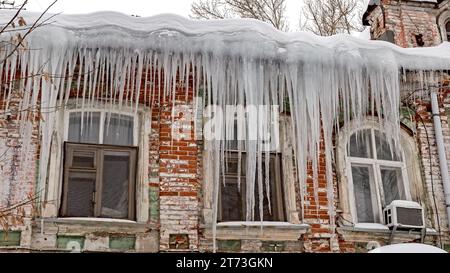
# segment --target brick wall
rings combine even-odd
[[[329,201],[333,202],[335,200],[329,200],[328,195],[328,185],[326,175],[326,167],[323,141],[322,139],[321,152],[319,159],[317,190],[314,186],[313,171],[311,163],[308,167],[308,177],[306,187],[306,193],[304,207],[304,217],[303,222],[311,226],[311,232],[303,237],[306,252],[328,252],[332,251],[333,228],[330,222],[330,209]],[[318,198],[316,201],[315,192],[317,191]]]
[[[35,179],[37,174],[36,172],[38,157],[38,139],[39,125],[36,114],[31,112],[26,112],[18,113],[20,100],[20,92],[13,92],[9,111],[6,116],[0,117],[0,140],[5,146],[4,150],[0,152],[0,207],[10,206],[27,199],[28,196],[34,195]],[[24,126],[20,124],[19,115],[31,115],[32,121]],[[21,136],[26,134],[30,134],[30,143],[23,143]],[[24,165],[18,164],[21,160],[30,163]],[[28,125],[31,128],[27,129]]]
[[[438,45],[442,42],[440,31],[436,21],[438,11],[433,4],[427,3],[420,3],[412,1],[382,0],[382,5],[376,7],[367,18],[369,19],[371,26],[371,35],[372,39],[379,39],[381,35],[387,31],[392,31],[394,34],[394,40],[396,44],[402,47],[416,47],[420,46],[418,39],[420,35],[423,42],[422,46],[426,47]]]
[[[185,90],[181,87],[178,95],[177,93],[175,102],[170,101],[161,105],[160,118],[158,123],[159,127],[159,165],[160,227],[160,251],[198,251],[199,191],[201,186],[198,181],[198,149],[194,134],[194,122],[192,118],[194,109],[193,100],[193,91],[189,90],[186,97]],[[189,243],[187,246],[182,244],[183,242],[170,241],[171,238],[178,241],[177,237],[183,238],[179,240],[184,240],[188,239]],[[171,113],[175,113],[174,119]],[[177,113],[179,109],[182,113]]]
[[[423,170],[423,177],[426,188],[429,208],[431,214],[429,216],[433,226],[438,227],[438,219],[443,232],[448,232],[448,226],[447,215],[445,205],[443,186],[442,179],[440,173],[439,161],[435,138],[435,132],[429,103],[423,103],[418,108],[419,121],[417,127],[417,140],[420,150],[420,157]],[[450,144],[449,133],[449,129],[446,118],[443,114],[442,119],[442,125],[445,142]]]
[[[39,159],[39,146],[38,141],[39,127],[38,116],[35,111],[18,112],[22,94],[18,91],[11,92],[11,101],[9,107],[10,111],[0,117],[0,151],[0,211],[6,208],[12,208],[16,207],[18,209],[6,210],[2,217],[0,225],[0,234],[4,228],[12,232],[16,236],[18,241],[10,242],[5,242],[6,236],[0,239],[0,245],[7,247],[13,247],[23,245],[30,245],[31,237],[31,232],[30,219],[35,214],[36,208],[34,199],[43,197],[36,193],[36,185],[37,171]],[[20,115],[28,115],[30,118],[30,122],[25,124],[20,122]]]

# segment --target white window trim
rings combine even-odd
[[[134,117],[134,126],[133,130],[134,146],[138,147],[138,153],[136,175],[136,191],[135,202],[136,222],[145,223],[149,220],[149,212],[148,181],[149,171],[148,167],[149,163],[149,139],[151,127],[151,110],[147,107],[139,106],[138,108],[125,106],[113,108],[110,103],[106,103],[98,102],[97,104],[84,108],[83,112],[101,112],[102,118],[109,113],[119,114]],[[68,138],[68,130],[70,113],[82,111],[76,107],[76,99],[68,101],[66,108],[58,111],[55,123],[55,130],[52,134],[52,143],[50,153],[49,173],[45,188],[43,195],[46,202],[42,212],[42,218],[58,218],[61,204],[63,169],[64,143]],[[100,127],[99,137],[103,139],[103,130],[104,125],[102,121]],[[114,219],[109,220],[114,221]]]
[[[402,168],[403,189],[405,193],[405,200],[412,201],[410,176],[408,173],[407,162],[403,146],[405,139],[411,137],[403,130],[400,131],[401,145],[402,147],[401,152],[402,162],[393,161],[377,160],[375,154],[373,159],[348,157],[347,152],[347,145],[352,135],[358,131],[369,129],[382,131],[382,127],[375,118],[368,118],[364,121],[362,127],[360,122],[352,122],[347,126],[340,130],[337,151],[337,162],[339,173],[340,208],[344,219],[351,220],[353,224],[358,224],[356,205],[351,166],[353,164],[369,165],[375,168],[375,192],[372,192],[376,197],[378,213],[373,216],[378,218],[379,222],[383,224],[382,205],[382,192],[381,175],[379,171],[379,166],[394,167]],[[371,144],[375,145],[373,132],[371,135],[372,139]],[[376,147],[372,147],[373,151],[376,151]]]

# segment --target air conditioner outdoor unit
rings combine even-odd
[[[392,228],[405,229],[424,229],[425,227],[424,213],[423,209],[421,205],[415,202],[400,200],[396,200],[384,209],[384,215],[385,223],[388,227]]]

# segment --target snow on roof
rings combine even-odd
[[[450,69],[450,44],[446,43],[436,47],[424,48],[404,49],[392,44],[382,41],[369,41],[343,34],[330,37],[322,37],[306,32],[287,33],[279,31],[268,24],[257,20],[249,19],[236,19],[203,21],[191,20],[176,15],[166,14],[145,18],[137,18],[114,12],[99,12],[85,15],[57,15],[52,19],[52,23],[36,29],[29,37],[29,41],[38,48],[60,48],[81,47],[104,48],[127,48],[135,50],[161,50],[177,52],[211,52],[216,55],[228,55],[252,58],[275,59],[287,62],[297,62],[307,60],[321,62],[339,57],[360,59],[368,63],[375,62],[386,63],[400,67],[415,69]],[[0,22],[6,22],[13,15],[14,11],[0,11]],[[31,23],[41,14],[35,13],[23,12],[26,22]],[[53,15],[46,14],[45,19]]]

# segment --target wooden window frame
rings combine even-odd
[[[67,203],[68,199],[69,173],[71,171],[78,171],[96,173],[95,190],[93,198],[94,208],[94,212],[92,218],[112,218],[110,217],[102,217],[101,214],[102,203],[103,165],[103,160],[105,151],[122,152],[126,152],[130,154],[129,178],[128,207],[128,220],[134,221],[136,217],[136,210],[135,205],[137,178],[137,165],[138,147],[128,146],[120,146],[97,144],[86,144],[69,142],[65,142],[64,145],[63,186],[62,197],[62,204],[60,214],[64,217],[69,217],[67,213],[68,204]],[[73,154],[78,151],[94,153],[94,168],[72,167]]]
[[[276,220],[272,222],[285,222],[287,218],[286,215],[286,208],[284,200],[284,196],[282,168],[282,158],[281,153],[275,152],[270,152],[270,161],[274,160],[275,176],[276,181],[272,183],[276,186],[271,188],[272,201],[271,199],[272,209],[273,213],[276,214]],[[246,198],[245,175],[242,175],[240,188],[242,199],[242,215],[244,219],[239,220],[241,221],[245,221],[246,203]],[[218,211],[218,222],[231,222],[228,220],[222,220],[222,199],[221,186],[219,188]],[[225,154],[226,154],[225,163],[231,162],[235,161],[238,162],[238,151],[226,151]],[[221,173],[219,183],[222,185],[224,177],[237,178],[239,174],[233,175],[228,174],[222,175]],[[246,167],[245,166],[246,158],[246,152],[242,152],[241,159],[242,168]],[[263,165],[265,158],[265,154],[263,154]],[[265,186],[264,182],[263,180],[264,188]],[[238,186],[236,181],[236,187]],[[265,221],[269,220],[263,219]]]

